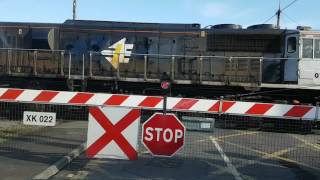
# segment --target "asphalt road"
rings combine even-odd
[[[303,135],[295,134],[244,130],[224,129],[216,128],[209,132],[187,131],[184,148],[171,159],[154,157],[140,144],[139,149],[139,160],[133,161],[102,159],[89,159],[83,154],[57,174],[51,179],[91,179],[95,180],[104,179],[221,179],[320,179],[320,135],[313,134]],[[27,128],[14,122],[7,122],[0,126],[0,177],[5,180],[14,179],[31,179],[82,143],[86,141],[87,122],[82,121],[63,122],[52,128]],[[20,131],[20,135],[15,134]]]
[[[205,179],[292,179],[320,179],[320,144],[320,135],[308,134],[310,135],[300,135],[296,134],[241,130],[223,129],[215,129],[211,132],[206,132],[188,131],[186,134],[186,143],[184,147],[177,155],[170,159],[164,158],[152,157],[142,145],[139,146],[139,159],[135,161],[116,160],[104,159],[88,159],[83,155],[76,159],[69,165],[55,176],[51,179],[91,179],[95,180],[102,179]]]
[[[12,127],[6,123],[6,127],[0,125],[0,148],[0,179],[5,180],[20,180],[32,179],[35,175],[39,173],[68,153],[73,149],[77,147],[86,140],[87,122],[79,121],[70,121],[68,122],[62,122],[55,127],[39,128],[32,128],[17,124],[18,123],[11,123]]]

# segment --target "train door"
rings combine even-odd
[[[298,80],[298,60],[299,56],[298,45],[298,38],[297,34],[291,34],[293,35],[288,35],[286,38],[285,54],[284,65],[284,73],[283,78],[284,82],[297,82]]]
[[[315,70],[313,75],[314,83],[318,85],[320,84],[320,38],[318,35],[318,37],[314,39],[314,60],[316,65],[314,66]]]
[[[300,58],[301,56],[301,60],[299,63],[299,84],[302,85],[320,85],[320,36],[316,37],[312,35],[303,35],[301,39],[301,47],[300,49],[301,53]]]

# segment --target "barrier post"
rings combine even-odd
[[[163,75],[162,73],[160,81],[161,91],[163,95],[163,114],[166,114],[167,108],[167,97],[170,91],[171,85],[171,80],[169,75],[165,72],[163,72]]]
[[[221,114],[223,109],[223,102],[224,96],[220,96],[219,105],[219,111],[218,109],[219,114]]]
[[[163,113],[165,116],[167,109],[167,95],[164,95],[163,100]]]

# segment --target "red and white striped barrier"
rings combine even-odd
[[[98,93],[69,92],[63,91],[32,90],[16,89],[0,88],[0,101],[28,102],[37,103],[62,104],[97,106],[117,106],[137,108],[160,109],[163,107],[163,101],[162,97],[151,96],[129,95],[108,94]],[[167,109],[170,110],[204,112],[215,113],[219,112],[231,114],[255,116],[275,117],[286,118],[295,118],[309,120],[313,120],[317,119],[318,115],[317,107],[313,106],[290,105],[265,103],[229,101],[226,101],[199,99],[179,98],[169,97],[167,101]]]

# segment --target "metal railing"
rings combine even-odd
[[[215,56],[176,55],[154,54],[139,54],[131,53],[129,63],[119,63],[119,68],[115,69],[105,58],[100,52],[90,52],[83,54],[75,54],[70,52],[64,51],[39,50],[35,49],[0,49],[0,73],[10,75],[48,77],[64,77],[70,79],[113,79],[126,80],[149,81],[158,81],[163,72],[168,72],[174,82],[195,83],[195,82],[208,84],[213,83],[247,83],[260,84],[263,80],[264,61],[266,58],[260,57],[237,57]],[[280,66],[279,61],[283,58],[267,58],[268,62],[275,62],[276,66]]]

